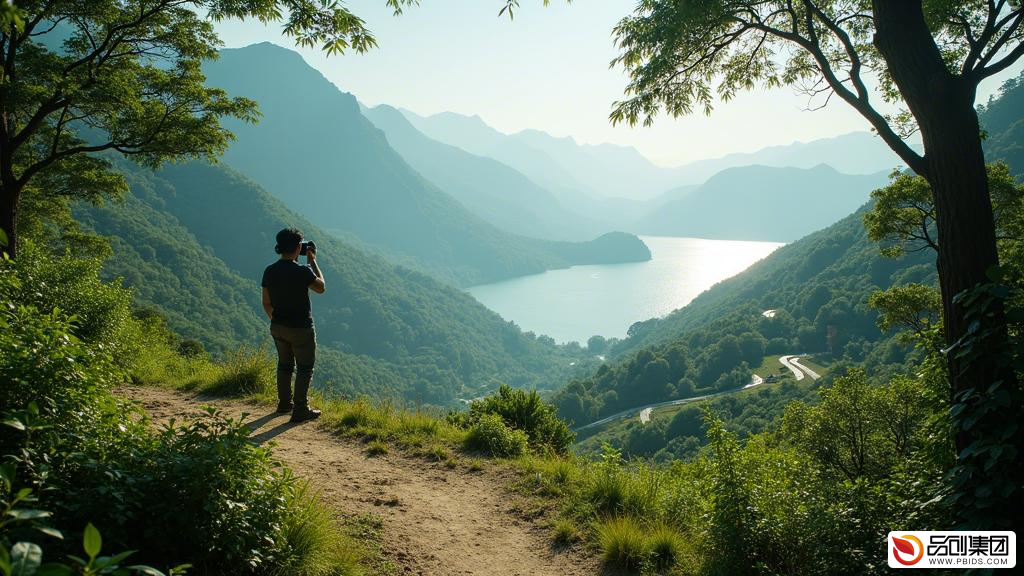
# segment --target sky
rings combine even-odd
[[[427,0],[396,18],[382,0],[354,0],[346,4],[367,22],[380,46],[368,53],[326,57],[319,49],[301,49],[279,32],[279,25],[232,21],[218,23],[217,30],[226,47],[235,48],[266,40],[296,50],[331,81],[369,106],[387,104],[425,115],[448,111],[477,116],[505,134],[533,128],[558,136],[573,136],[579,143],[612,143],[634,147],[657,164],[672,166],[735,152],[751,152],[767,146],[817,139],[871,128],[852,108],[835,98],[825,109],[809,111],[807,98],[790,88],[744,92],[730,102],[720,103],[710,117],[701,112],[681,118],[659,117],[651,127],[612,126],[608,119],[614,101],[622,99],[627,80],[624,71],[608,67],[618,52],[611,32],[614,25],[633,10],[637,0],[576,0],[570,4],[555,0],[545,9],[540,0],[521,0],[513,21],[497,15],[505,0]],[[1020,72],[1021,64],[982,85],[978,101],[986,101],[1004,79]]]

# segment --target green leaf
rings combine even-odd
[[[16,465],[12,462],[6,462],[0,466],[0,479],[9,487],[13,485],[16,472]]]
[[[7,426],[15,429],[23,432],[26,428],[24,424],[19,419],[14,418],[3,419],[2,423]]]
[[[115,567],[126,558],[135,552],[134,550],[132,551],[126,551],[111,557],[99,557],[94,560],[93,568],[98,572],[102,572],[104,569],[113,568]]]
[[[131,566],[128,566],[127,569],[146,576],[166,576],[163,572],[152,567],[143,565],[135,565]]]
[[[11,571],[10,559],[10,555],[5,546],[0,545],[0,573],[6,576],[9,576]]]
[[[97,528],[90,523],[88,523],[83,534],[83,549],[90,558],[95,558],[99,553],[102,547],[102,538]]]
[[[63,535],[61,531],[54,528],[44,526],[35,528],[40,532],[47,535],[57,539],[63,540]]]
[[[40,547],[34,543],[22,542],[18,542],[11,548],[11,576],[31,576],[35,575],[41,563],[42,557],[42,551]]]
[[[8,515],[20,521],[32,520],[50,517],[51,513],[45,510],[29,509],[16,509],[8,512]]]

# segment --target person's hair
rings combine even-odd
[[[275,247],[276,254],[286,254],[294,252],[298,248],[303,237],[301,232],[295,228],[286,228],[278,232],[276,236],[277,245]]]

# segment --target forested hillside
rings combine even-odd
[[[1005,82],[1002,87],[998,98],[992,97],[986,105],[979,107],[979,119],[988,136],[984,144],[989,160],[996,159],[1005,161],[1019,181],[1024,179],[1024,113],[1024,72],[1022,74]]]
[[[936,286],[934,251],[909,252],[896,259],[881,256],[878,244],[869,240],[862,220],[871,203],[836,224],[779,249],[744,272],[714,286],[685,307],[659,319],[651,319],[633,324],[626,339],[614,343],[609,350],[613,362],[600,368],[593,377],[572,382],[554,398],[562,415],[583,424],[633,406],[737,388],[749,382],[751,371],[766,356],[818,353],[839,363],[836,367],[859,366],[878,381],[907,370],[915,352],[889,332],[882,332],[875,323],[879,313],[868,305],[868,298],[878,290],[914,283]],[[1006,82],[1000,95],[978,110],[980,119],[989,132],[988,161],[1005,160],[1017,175],[1024,169],[1019,154],[1023,141],[1015,136],[1024,121],[1024,87],[1018,79]],[[635,424],[617,432],[616,440],[635,454],[650,455],[665,447],[664,457],[692,454],[697,440],[703,435],[698,414],[693,407],[679,412],[677,420],[651,428]],[[716,411],[733,419],[734,430],[755,433],[778,416],[788,399],[811,397],[814,384],[806,382],[777,391],[768,388],[709,402]]]
[[[875,368],[904,362],[909,349],[899,345],[876,327],[877,312],[867,305],[868,297],[881,288],[913,282],[928,284],[936,282],[931,254],[913,253],[896,260],[880,256],[877,245],[868,239],[861,220],[862,210],[830,227],[784,247],[742,273],[714,286],[685,307],[661,319],[652,319],[632,325],[627,338],[614,344],[610,351],[615,360],[588,379],[571,383],[555,398],[563,415],[582,424],[633,406],[736,388],[750,382],[750,368],[759,364],[766,355],[825,353],[831,348],[832,356]],[[835,338],[828,338],[828,326],[835,326]],[[766,310],[775,310],[771,317],[764,316]]]
[[[518,386],[547,388],[569,377],[587,363],[578,353],[523,332],[463,293],[425,275],[383,262],[331,237],[242,176],[226,168],[197,163],[170,166],[156,174],[124,163],[119,168],[129,174],[133,193],[125,201],[78,207],[80,218],[96,232],[113,237],[115,255],[106,262],[106,274],[121,277],[135,291],[137,303],[165,311],[171,326],[185,338],[197,338],[216,351],[246,343],[259,346],[267,344],[266,323],[259,305],[259,281],[263,268],[275,259],[273,235],[284,226],[297,226],[319,245],[319,258],[330,285],[325,295],[313,297],[320,347],[316,380],[343,394],[365,394],[444,404],[459,396],[472,396],[503,381]]]
[[[418,261],[422,267],[461,285],[472,285],[577,264],[563,256],[576,248],[511,234],[479,218],[412,169],[388,143],[382,132],[361,114],[356,98],[339,90],[294,52],[265,42],[242,49],[223,50],[219,59],[203,65],[208,84],[257,101],[262,117],[256,124],[224,120],[237,139],[224,155],[224,160],[321,228],[340,229],[354,233],[364,241]],[[270,66],[276,70],[272,77],[261,72]],[[635,253],[636,260],[647,259],[642,250]]]

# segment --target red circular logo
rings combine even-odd
[[[916,564],[922,559],[924,551],[923,543],[916,537],[912,535],[903,535],[900,537],[892,536],[893,546],[893,555],[896,561],[903,565],[910,566]],[[911,559],[904,559],[908,555]]]

